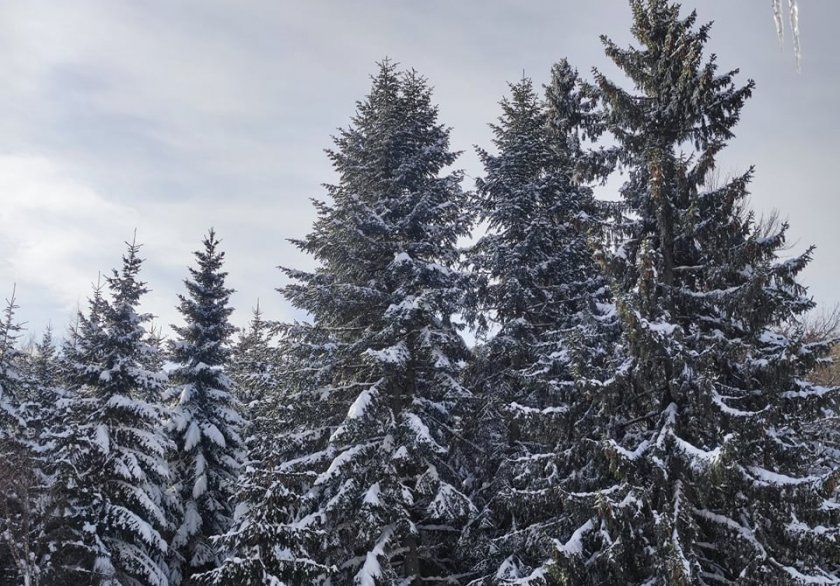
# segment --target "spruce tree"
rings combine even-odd
[[[836,404],[836,392],[807,383],[803,377],[829,348],[825,342],[807,343],[795,333],[783,335],[780,328],[813,306],[796,277],[811,259],[811,251],[782,261],[777,254],[784,243],[786,226],[763,232],[745,207],[752,170],[713,189],[704,188],[719,152],[729,140],[754,83],[735,86],[736,71],[719,73],[715,57],[703,56],[711,25],[697,26],[695,12],[681,17],[679,5],[663,0],[632,0],[633,32],[639,47],[620,48],[604,37],[606,53],[632,81],[632,91],[596,72],[596,82],[606,107],[607,122],[629,176],[621,191],[627,214],[614,227],[618,247],[604,256],[624,330],[624,358],[596,398],[605,438],[590,455],[594,466],[602,470],[601,489],[568,493],[563,506],[578,528],[557,544],[557,578],[576,584],[754,584],[833,583],[840,579],[837,566],[838,508],[830,498],[837,481],[837,470],[813,468],[816,446],[803,431],[823,410]]]
[[[230,339],[235,330],[229,319],[232,309],[228,302],[233,291],[224,285],[227,273],[223,271],[224,252],[219,249],[219,241],[212,228],[203,241],[203,250],[195,252],[197,266],[189,269],[190,277],[184,281],[188,294],[179,296],[179,310],[186,324],[172,327],[177,337],[170,343],[170,358],[176,364],[170,374],[169,400],[174,402],[171,415],[170,433],[176,446],[172,464],[181,512],[171,543],[172,567],[171,584],[190,583],[193,574],[214,568],[219,562],[217,552],[209,537],[227,531],[231,521],[231,497],[242,458],[241,419],[233,394],[232,383],[226,372],[230,351]]]
[[[370,93],[359,105],[350,127],[340,132],[330,156],[340,180],[328,188],[332,203],[316,202],[318,216],[313,231],[296,245],[319,261],[315,272],[285,270],[294,282],[281,290],[295,307],[310,314],[313,321],[285,329],[291,370],[284,386],[284,398],[296,408],[293,426],[285,431],[291,445],[271,472],[278,482],[271,495],[284,500],[285,519],[274,525],[276,538],[271,561],[281,583],[316,583],[329,578],[333,584],[381,585],[398,583],[413,584],[435,577],[452,577],[453,540],[472,505],[459,489],[459,478],[447,463],[457,404],[469,394],[458,382],[460,363],[467,355],[464,343],[452,321],[463,293],[463,278],[454,268],[458,260],[457,240],[469,227],[460,173],[441,174],[457,157],[448,147],[448,130],[438,123],[427,82],[415,72],[399,73],[391,62],[382,63]],[[272,543],[262,543],[259,551],[271,550]],[[264,561],[256,572],[266,572]],[[263,509],[261,516],[277,514]]]
[[[248,454],[237,483],[234,517],[230,530],[215,539],[225,559],[219,568],[197,577],[200,584],[219,586],[244,586],[314,584],[335,569],[317,561],[317,549],[324,533],[316,524],[292,522],[305,505],[305,496],[313,474],[286,470],[282,464],[313,448],[323,432],[312,424],[317,415],[310,412],[311,402],[306,395],[292,389],[312,390],[313,386],[329,382],[320,373],[330,370],[323,354],[309,336],[311,353],[307,356],[300,354],[306,346],[299,344],[286,344],[282,338],[279,347],[268,348],[267,323],[256,312],[248,332],[239,343],[240,358],[234,360],[236,377],[246,388],[244,394],[253,399],[248,403],[247,440]],[[297,368],[290,368],[289,363],[298,364]]]
[[[280,487],[280,481],[274,473],[274,467],[289,447],[285,431],[292,422],[285,416],[291,409],[279,392],[282,387],[281,353],[272,343],[274,332],[273,323],[264,320],[258,302],[248,327],[241,334],[230,361],[230,373],[238,399],[246,415],[244,433],[247,456],[236,484],[237,489],[232,500],[236,504],[232,525],[228,531],[217,537],[216,543],[225,556],[225,561],[219,568],[201,577],[204,584],[267,584],[281,576],[303,583],[324,569],[311,567],[319,572],[289,572],[296,559],[305,558],[305,533],[292,531],[284,533],[280,525],[293,514],[288,508],[289,492],[287,487]]]
[[[38,381],[37,390],[48,392],[38,400],[44,407],[54,406],[54,398],[49,390],[58,388],[61,383],[61,371],[58,350],[53,335],[52,326],[48,326],[40,339],[33,347],[29,365],[30,374],[33,379]],[[36,398],[40,395],[36,392],[32,396]]]
[[[477,273],[479,285],[471,316],[477,321],[487,314],[499,329],[481,350],[472,371],[473,387],[481,393],[470,439],[487,453],[475,479],[476,498],[486,505],[470,531],[487,542],[478,552],[479,570],[487,576],[476,582],[544,584],[555,539],[567,529],[560,495],[571,479],[578,483],[587,474],[585,462],[579,460],[576,444],[584,434],[588,402],[576,380],[602,371],[616,330],[608,290],[591,251],[589,233],[597,226],[601,213],[590,189],[581,180],[598,158],[583,148],[583,140],[597,129],[593,102],[582,93],[577,74],[564,59],[554,66],[544,102],[539,99],[529,78],[511,86],[511,96],[501,102],[503,115],[493,128],[498,154],[479,151],[486,173],[477,183],[477,204],[489,230],[472,248],[469,258]],[[464,449],[477,452],[470,444]]]
[[[272,345],[275,334],[275,325],[264,319],[258,301],[247,329],[242,332],[233,350],[230,362],[230,375],[234,383],[237,398],[247,415],[246,421],[249,422],[260,414],[260,406],[268,394],[279,387],[278,375],[280,367],[277,349]]]
[[[65,402],[67,395],[63,388],[57,350],[53,341],[52,330],[48,327],[39,341],[22,352],[9,345],[4,352],[4,373],[14,368],[21,426],[17,431],[14,451],[5,453],[0,472],[4,508],[9,524],[5,530],[0,532],[16,544],[8,559],[14,559],[18,567],[17,579],[13,581],[31,586],[44,583],[51,560],[51,554],[61,537],[53,534],[54,524],[49,515],[53,485],[52,475],[54,447],[52,441],[53,433],[65,426]],[[7,332],[11,323],[7,320],[5,326]]]
[[[155,349],[146,343],[146,327],[152,316],[137,312],[141,297],[148,289],[138,278],[142,262],[137,244],[130,243],[121,268],[106,279],[111,300],[106,300],[97,287],[91,300],[89,315],[83,316],[65,348],[65,366],[69,388],[65,426],[52,432],[54,473],[56,481],[52,506],[56,536],[60,536],[49,564],[51,583],[71,583],[75,581],[105,585],[128,584],[165,586],[169,582],[163,559],[168,547],[162,535],[169,525],[162,504],[170,473],[164,456],[168,445],[160,425],[163,415],[161,397],[166,375],[146,369]]]
[[[0,327],[0,581],[4,583],[17,583],[33,586],[39,583],[41,575],[40,566],[44,554],[42,535],[44,485],[39,470],[38,453],[39,427],[33,403],[29,398],[33,390],[33,381],[28,372],[28,358],[18,345],[24,327],[14,318],[17,307],[14,294],[7,301]]]
[[[23,331],[23,326],[16,321],[15,314],[18,307],[13,291],[11,299],[7,299],[0,327],[0,425],[0,432],[5,440],[13,440],[17,434],[15,430],[24,427],[26,423],[23,417],[22,411],[26,396],[25,376],[23,371],[24,357],[18,346],[20,337]]]

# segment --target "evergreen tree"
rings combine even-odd
[[[54,405],[54,395],[48,391],[59,387],[61,380],[61,372],[58,351],[53,336],[52,327],[48,326],[41,338],[33,347],[29,370],[32,378],[38,381],[37,390],[42,391],[46,390],[47,394],[38,401],[45,406]],[[38,393],[33,394],[36,398]]]
[[[59,362],[62,379],[67,383],[68,390],[77,389],[85,384],[90,378],[89,369],[95,369],[95,365],[101,360],[101,355],[105,341],[105,321],[108,305],[104,295],[104,286],[100,275],[88,301],[88,310],[86,315],[80,308],[77,312],[76,319],[70,328],[64,342]]]
[[[252,318],[247,329],[241,333],[231,358],[230,373],[238,400],[248,415],[245,420],[249,422],[254,418],[260,415],[260,406],[266,398],[267,394],[277,389],[280,383],[277,377],[280,368],[277,349],[272,346],[275,327],[271,322],[265,320],[258,302],[253,311]]]
[[[31,586],[39,583],[43,552],[41,536],[43,483],[38,473],[37,422],[33,414],[33,406],[28,399],[32,386],[27,367],[27,357],[18,346],[23,327],[15,319],[16,306],[14,292],[6,305],[0,325],[0,580],[4,583],[19,583]]]
[[[468,393],[458,382],[460,364],[467,352],[452,319],[463,295],[463,277],[453,268],[458,260],[456,241],[469,227],[460,173],[440,174],[457,156],[448,149],[448,130],[439,124],[426,81],[414,72],[399,73],[391,62],[384,62],[374,79],[370,95],[359,104],[351,128],[341,131],[330,154],[340,182],[328,188],[333,203],[316,202],[318,216],[312,233],[296,244],[320,263],[313,273],[285,270],[294,282],[282,290],[295,307],[312,315],[312,323],[288,327],[286,333],[292,369],[284,384],[284,398],[296,408],[293,426],[285,431],[291,445],[271,472],[278,485],[270,493],[288,515],[271,526],[277,538],[258,547],[260,552],[273,551],[270,561],[279,572],[267,580],[265,560],[250,562],[266,583],[320,583],[332,567],[330,583],[372,586],[398,583],[413,584],[434,577],[452,578],[453,537],[472,506],[459,489],[459,479],[448,463],[451,433],[458,424],[453,411]],[[252,517],[272,515],[272,510],[252,511]]]
[[[173,557],[171,581],[174,585],[183,582],[190,583],[192,574],[214,568],[219,562],[217,552],[209,538],[228,530],[231,520],[231,506],[229,502],[242,458],[241,417],[237,411],[231,381],[226,373],[230,350],[229,340],[235,330],[228,320],[232,310],[228,302],[232,291],[224,285],[227,273],[223,271],[224,253],[218,249],[219,242],[212,228],[203,241],[204,249],[195,253],[198,267],[189,269],[190,278],[185,281],[188,295],[179,295],[180,303],[178,308],[185,321],[185,326],[172,326],[177,336],[170,346],[171,359],[176,365],[169,376],[173,384],[167,395],[174,403],[170,428],[176,448],[172,465],[182,510],[171,545]]]
[[[25,401],[26,391],[25,379],[22,367],[24,362],[24,356],[17,346],[24,327],[16,321],[15,312],[19,307],[15,301],[15,296],[13,292],[11,299],[7,300],[0,326],[0,421],[3,438],[13,440],[16,434],[15,430],[25,426],[25,421],[22,416],[22,406]]]
[[[735,71],[719,73],[715,57],[703,57],[711,25],[696,26],[696,13],[681,17],[679,6],[665,0],[632,0],[633,33],[640,47],[620,48],[604,37],[606,53],[631,80],[636,94],[596,72],[596,81],[606,107],[607,121],[630,177],[621,190],[627,213],[615,226],[619,246],[603,260],[612,281],[624,330],[623,351],[626,357],[596,397],[605,438],[591,454],[593,467],[602,470],[601,490],[569,493],[563,504],[578,528],[557,546],[558,578],[574,584],[757,584],[832,583],[840,579],[837,566],[838,508],[829,498],[836,486],[837,470],[812,470],[816,446],[802,430],[824,409],[836,403],[836,392],[807,383],[803,377],[829,348],[825,342],[805,343],[799,336],[779,334],[780,326],[813,306],[795,277],[811,259],[811,251],[782,262],[777,254],[785,239],[785,224],[769,233],[758,228],[751,213],[743,213],[751,171],[711,190],[703,188],[716,156],[729,140],[754,84],[734,85]]]
[[[6,510],[16,509],[15,517],[4,534],[15,541],[19,572],[17,581],[31,586],[42,583],[53,550],[60,538],[53,534],[54,525],[49,516],[53,482],[52,476],[54,447],[52,443],[52,432],[65,426],[64,404],[67,396],[62,383],[58,353],[52,337],[52,329],[48,327],[39,342],[31,345],[24,353],[13,349],[18,393],[21,400],[19,414],[24,426],[18,429],[16,442],[17,449],[5,457],[0,475],[7,482],[2,482]]]
[[[54,472],[57,483],[52,506],[57,543],[49,565],[51,583],[71,583],[82,579],[85,583],[108,585],[167,585],[169,579],[163,563],[167,545],[161,534],[169,524],[162,507],[163,493],[170,477],[165,458],[168,443],[159,426],[164,413],[159,400],[166,375],[145,368],[155,350],[145,342],[147,334],[144,326],[152,316],[138,312],[139,301],[147,289],[138,278],[142,262],[138,245],[132,242],[123,258],[123,267],[106,280],[112,298],[107,302],[98,287],[93,294],[88,315],[81,317],[65,348],[65,368],[70,386],[65,427],[52,432]]]
[[[63,408],[69,396],[65,388],[62,369],[62,359],[55,344],[51,326],[48,326],[39,341],[33,345],[26,361],[26,374],[28,390],[30,427],[32,428],[32,439],[40,452],[48,453],[51,431],[62,426],[64,418]]]
[[[554,540],[567,530],[560,495],[570,480],[578,484],[587,473],[586,462],[580,460],[576,444],[584,435],[588,403],[575,380],[601,373],[609,353],[609,343],[615,336],[614,314],[606,284],[593,257],[587,234],[597,225],[600,213],[590,188],[580,183],[584,173],[595,166],[596,157],[584,151],[582,140],[597,128],[592,101],[584,96],[575,71],[564,60],[555,65],[544,103],[537,96],[529,78],[511,86],[511,98],[501,101],[503,115],[493,128],[498,155],[479,150],[487,174],[477,182],[480,216],[488,223],[488,233],[475,244],[469,257],[480,279],[472,317],[477,321],[487,313],[500,329],[481,350],[473,370],[473,386],[482,393],[469,451],[476,452],[475,444],[490,449],[476,480],[477,500],[487,504],[471,531],[490,542],[476,553],[492,583],[544,584]]]
[[[244,586],[314,584],[335,569],[316,561],[316,552],[324,533],[314,523],[291,523],[302,509],[313,475],[307,472],[287,471],[282,464],[306,452],[316,450],[323,430],[312,425],[316,415],[308,412],[311,402],[305,393],[316,386],[328,384],[329,378],[322,374],[331,370],[320,345],[315,345],[311,336],[308,345],[281,342],[279,347],[270,349],[273,355],[264,354],[262,347],[268,340],[267,325],[256,311],[249,330],[240,342],[238,359],[234,359],[236,377],[246,386],[245,396],[260,398],[250,401],[247,439],[248,455],[237,483],[233,524],[229,531],[217,537],[217,543],[224,554],[224,561],[220,567],[200,576],[200,583],[215,586]],[[305,365],[296,369],[288,367],[290,363]],[[298,393],[292,389],[305,389]]]

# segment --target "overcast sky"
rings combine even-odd
[[[283,282],[276,265],[310,267],[312,262],[284,240],[306,234],[314,216],[309,197],[323,197],[322,183],[334,179],[324,151],[337,127],[346,126],[358,99],[365,97],[376,62],[387,56],[426,75],[434,87],[442,122],[452,126],[453,148],[466,151],[458,162],[471,178],[482,172],[471,145],[487,145],[506,82],[527,75],[542,85],[553,62],[564,56],[587,77],[593,65],[616,77],[597,39],[602,32],[622,44],[629,43],[630,12],[624,0],[246,0],[103,0],[77,1],[5,0],[0,11],[0,300],[16,285],[21,317],[35,333],[50,322],[63,333],[79,304],[83,305],[98,274],[116,266],[135,229],[146,259],[143,276],[152,290],[143,303],[164,326],[179,320],[174,307],[192,254],[210,225],[223,240],[238,325],[246,323],[257,297],[269,318],[290,319],[293,312],[274,289]],[[819,247],[804,279],[818,303],[830,306],[840,301],[840,202],[837,175],[840,146],[840,57],[834,37],[840,21],[838,0],[801,0],[802,74],[796,74],[791,46],[779,50],[769,0],[686,0],[684,7],[698,7],[701,20],[714,20],[711,46],[723,68],[741,67],[740,81],[755,78],[758,90],[745,108],[735,141],[720,159],[723,173],[736,173],[756,164],[752,203],[760,212],[776,208],[791,221],[790,240]]]

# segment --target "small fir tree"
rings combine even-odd
[[[278,373],[280,368],[278,351],[273,345],[276,329],[273,323],[265,320],[258,301],[253,311],[252,318],[247,329],[242,332],[232,354],[230,368],[230,375],[235,384],[237,399],[249,415],[245,419],[250,422],[261,413],[260,407],[268,394],[279,388]]]
[[[315,584],[334,572],[334,568],[317,562],[317,549],[325,532],[312,522],[292,522],[306,505],[306,493],[315,474],[287,470],[285,463],[307,452],[316,451],[323,429],[312,424],[318,415],[308,411],[312,404],[305,392],[330,380],[322,374],[330,371],[329,362],[314,338],[308,337],[310,345],[289,344],[282,337],[278,347],[268,348],[267,324],[256,311],[249,330],[241,341],[235,371],[243,384],[249,386],[245,393],[250,396],[247,445],[249,453],[237,483],[238,489],[233,499],[236,505],[231,529],[215,539],[225,559],[220,567],[199,577],[199,583],[210,586],[245,586]],[[263,347],[272,354],[263,354]]]

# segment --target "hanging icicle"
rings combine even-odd
[[[792,42],[796,64],[797,71],[800,71],[801,65],[801,53],[799,23],[799,13],[797,0],[788,0],[788,5],[789,25],[791,29]],[[782,9],[782,0],[772,0],[774,22],[780,45],[780,47],[784,48],[784,21]]]
[[[792,39],[797,71],[800,71],[801,57],[801,53],[799,29],[799,18],[797,0],[789,0],[789,7],[790,23],[792,34]]]
[[[782,14],[782,0],[773,0],[773,14],[780,47],[783,48],[784,44],[784,26]]]

